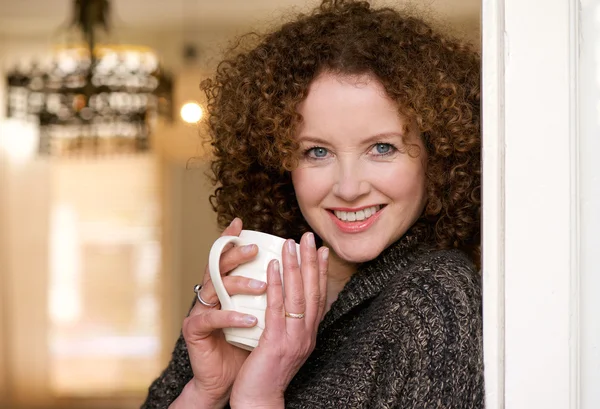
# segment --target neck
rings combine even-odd
[[[354,274],[357,268],[357,264],[350,263],[342,259],[334,252],[330,250],[329,264],[328,269],[327,291],[326,310],[327,312],[333,303],[337,298],[339,294],[352,275]]]

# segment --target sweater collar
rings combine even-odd
[[[321,333],[333,323],[357,306],[368,300],[377,296],[388,283],[391,277],[405,267],[413,257],[418,246],[418,241],[414,235],[407,234],[386,249],[376,258],[368,262],[361,264],[340,293],[320,324],[319,333]]]

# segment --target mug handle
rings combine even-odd
[[[238,245],[241,245],[241,239],[237,236],[224,236],[217,239],[212,246],[209,255],[209,271],[212,282],[220,302],[224,309],[231,310],[233,306],[230,295],[227,292],[224,286],[220,269],[220,260],[224,247],[231,243]]]

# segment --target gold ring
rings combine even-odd
[[[291,313],[286,311],[285,314],[285,316],[289,318],[300,319],[304,318],[305,314],[306,313]]]

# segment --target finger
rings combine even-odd
[[[283,277],[284,299],[285,311],[292,313],[300,314],[306,312],[306,302],[304,294],[304,286],[297,256],[297,248],[296,243],[290,239],[285,242],[282,254],[283,268]],[[299,328],[301,323],[303,328],[305,323],[304,319],[293,319],[291,318],[286,321],[286,325],[291,324],[291,328]],[[289,323],[287,321],[294,321]]]
[[[247,244],[249,245],[236,246],[227,251],[223,252],[221,256],[219,269],[222,276],[224,276],[240,265],[254,259],[258,253],[259,250],[257,244]]]
[[[237,217],[232,220],[232,221],[228,227],[221,233],[220,237],[227,236],[239,236],[242,230],[243,226],[242,220]]]
[[[323,317],[325,310],[327,298],[327,289],[328,267],[329,250],[327,247],[323,247],[319,250],[318,259],[319,279],[320,297],[319,306],[319,310],[316,319],[316,325],[318,326]]]
[[[230,272],[235,268],[241,264],[245,263],[254,259],[258,253],[259,250],[257,244],[247,244],[249,245],[237,246],[222,254],[220,261],[220,272],[222,276],[223,276]]]
[[[185,340],[191,342],[204,339],[210,335],[214,330],[231,327],[236,328],[246,328],[255,326],[257,322],[257,318],[251,315],[232,311],[215,310],[204,311],[204,313],[186,317],[184,321],[182,330]]]
[[[283,293],[282,283],[280,269],[280,263],[276,260],[272,260],[269,264],[267,270],[267,307],[265,313],[265,330],[263,333],[264,336],[269,336],[269,334],[282,334],[285,330],[285,313]]]
[[[300,269],[304,288],[304,295],[306,306],[306,313],[305,318],[308,323],[314,323],[319,311],[320,294],[319,279],[319,274],[317,256],[317,251],[313,233],[310,232],[303,235],[300,243],[301,261]]]
[[[221,257],[219,270],[222,277],[224,276],[240,265],[254,259],[258,253],[258,246],[254,244],[248,244],[250,245],[237,246],[224,253]],[[204,287],[209,285],[213,286],[208,269],[208,265],[207,264],[203,286]],[[212,303],[205,298],[203,294],[201,298],[209,303]]]
[[[226,227],[220,235],[220,237],[227,236],[239,236],[242,230],[243,226],[242,220],[236,216],[232,221],[227,228]],[[206,283],[210,279],[210,275],[208,267],[208,263],[205,268],[203,279],[203,283]],[[224,254],[234,246],[231,242],[224,247],[223,254]]]
[[[241,276],[227,276],[223,278],[223,283],[228,294],[231,296],[239,294],[252,295],[259,295],[265,293],[267,284],[261,280],[256,280]],[[213,282],[209,280],[208,282],[204,284],[200,292],[201,299],[210,304],[216,303],[219,299],[214,288]],[[198,302],[193,311],[199,306],[196,312],[201,312],[209,308],[199,303]]]

